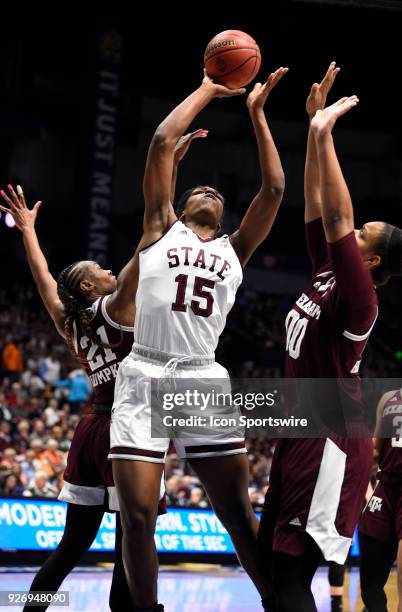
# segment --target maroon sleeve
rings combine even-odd
[[[328,259],[328,249],[321,217],[305,224],[305,235],[307,250],[312,263],[312,271],[313,275],[323,266]]]
[[[369,334],[378,314],[378,300],[371,275],[362,258],[353,231],[339,241],[332,243],[328,243],[328,249],[331,266],[336,279],[337,295],[337,304],[340,312],[342,322],[345,326],[344,335],[348,338],[355,341],[364,340]]]

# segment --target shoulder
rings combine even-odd
[[[125,331],[133,333],[135,327],[131,326],[122,325],[118,323],[109,315],[108,310],[108,302],[113,294],[100,298],[98,307],[97,311],[98,313],[98,317],[102,318],[105,323],[107,323],[110,327],[121,330],[121,331]]]

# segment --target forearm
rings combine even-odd
[[[213,94],[205,86],[201,86],[191,94],[169,114],[163,122],[159,126],[156,132],[155,137],[166,142],[170,142],[173,148],[178,140],[185,132],[194,119],[213,98]]]
[[[258,149],[261,174],[262,184],[261,191],[270,194],[281,196],[284,190],[285,180],[280,158],[271,133],[266,120],[265,114],[263,109],[249,111],[256,138]]]
[[[171,186],[170,201],[172,204],[174,203],[176,186],[178,167],[178,163],[174,161],[173,168]]]
[[[325,229],[330,231],[329,241],[341,238],[334,232],[330,232],[331,228],[342,225],[343,228],[342,235],[352,230],[354,226],[352,201],[337,156],[332,135],[331,133],[327,132],[318,136],[316,142],[319,167],[320,185],[322,201],[322,215]]]
[[[304,179],[305,218],[306,223],[310,222],[322,216],[322,206],[320,186],[320,180],[318,160],[317,150],[315,140],[310,128],[309,129],[308,135]]]
[[[48,299],[50,294],[53,299],[57,299],[57,285],[55,280],[50,273],[46,259],[42,251],[34,228],[28,228],[23,231],[23,241],[32,275],[47,309],[49,309]]]

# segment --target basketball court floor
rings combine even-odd
[[[184,565],[175,566],[163,566],[160,573],[159,584],[160,601],[165,604],[166,612],[261,612],[261,607],[255,590],[245,573],[240,568],[222,568],[218,566]],[[111,577],[110,567],[81,567],[67,578],[62,588],[69,592],[70,602],[68,607],[53,607],[49,609],[72,612],[82,612],[94,610],[101,612],[109,612],[108,599]],[[33,578],[32,568],[0,567],[0,590],[27,590]],[[357,568],[347,572],[344,606],[344,612],[361,612],[363,607],[359,594],[359,576]],[[330,612],[330,599],[327,572],[324,568],[318,571],[314,580],[313,589],[319,612]],[[397,611],[397,598],[396,575],[394,571],[387,585],[388,607],[391,612]],[[18,607],[0,607],[2,611],[20,610]]]

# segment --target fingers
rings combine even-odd
[[[17,192],[20,202],[23,206],[24,207],[26,207],[26,203],[25,198],[22,187],[19,185],[17,185]]]
[[[14,190],[13,186],[10,184],[7,185],[9,192],[10,192],[13,203],[16,208],[19,208],[21,205],[18,197]]]
[[[344,103],[348,98],[348,96],[343,96],[345,97],[341,98],[332,104],[332,106],[339,106],[339,105]]]
[[[332,61],[330,64],[326,73],[320,84],[320,88],[324,89],[327,93],[328,93],[332,86],[336,77],[340,70],[340,68],[336,66],[336,62]]]
[[[0,204],[0,210],[6,213],[8,213],[12,214],[12,210],[9,208],[7,208]]]
[[[237,96],[242,95],[245,93],[246,93],[246,88],[240,88],[232,90],[233,89],[225,88],[225,89],[227,93],[225,94],[229,97]]]
[[[0,193],[4,199],[11,209],[15,207],[13,202],[8,196],[3,189],[2,191],[1,189]]]
[[[338,116],[342,115],[347,112],[352,108],[356,106],[359,102],[359,98],[355,95],[354,95],[347,98],[337,105]]]
[[[289,68],[287,67],[281,67],[277,69],[277,70],[270,74],[265,85],[269,88],[271,89],[277,85],[277,84],[289,70]]]
[[[208,136],[209,130],[201,129],[197,129],[197,130],[191,133],[190,135],[191,141],[192,139],[201,138],[205,138]]]
[[[33,208],[33,210],[37,213],[43,202],[41,201],[37,201],[39,202],[36,202]]]

